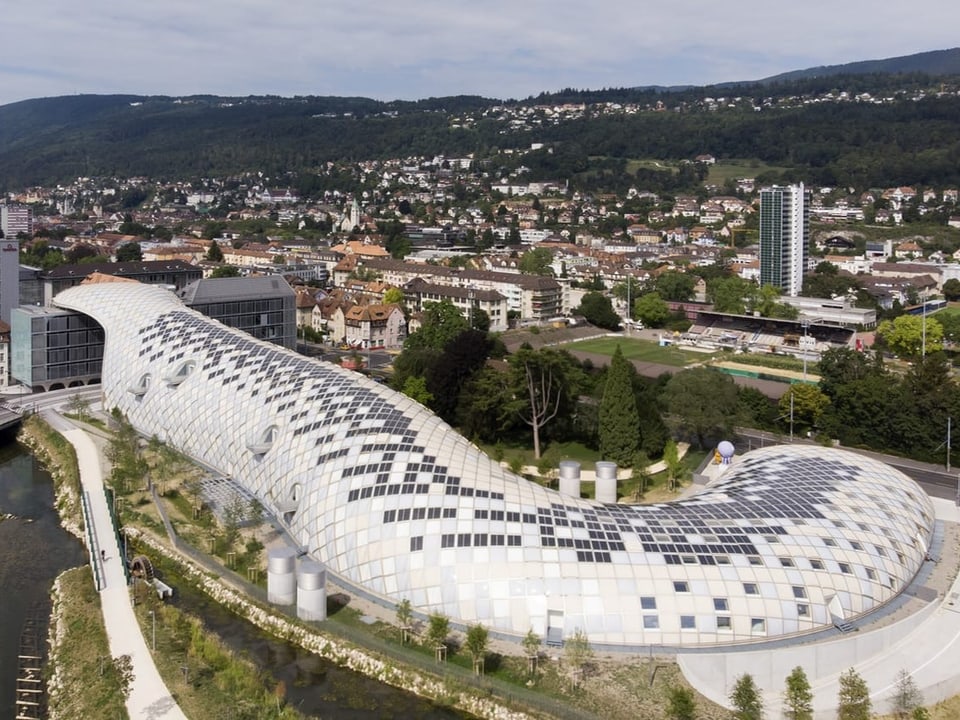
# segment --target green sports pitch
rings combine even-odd
[[[713,354],[682,349],[674,345],[661,347],[656,342],[631,338],[615,337],[604,337],[570,343],[563,345],[563,349],[612,356],[618,344],[625,359],[682,367],[692,363],[708,361],[714,356]]]

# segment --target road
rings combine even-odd
[[[937,465],[856,448],[843,448],[891,465],[912,478],[932,497],[947,499],[956,501],[960,495],[960,473],[956,468],[948,472],[944,465]],[[740,439],[738,450],[742,451],[766,445],[790,442],[783,435],[738,427],[737,432]],[[793,443],[816,444],[805,438],[795,438]]]
[[[308,357],[325,360],[334,363],[339,364],[341,358],[357,354],[364,362],[371,375],[382,377],[389,374],[388,366],[390,366],[395,358],[396,354],[380,349],[367,350],[363,349],[341,349],[334,346],[300,342],[297,349],[299,353]]]

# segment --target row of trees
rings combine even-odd
[[[840,676],[837,703],[837,720],[870,720],[872,716],[872,705],[867,682],[851,667]],[[783,695],[783,716],[789,720],[812,720],[814,716],[812,688],[803,669],[798,666],[793,669],[786,679]],[[898,675],[894,690],[889,699],[890,712],[896,720],[927,720],[929,714],[923,706],[923,698],[912,676],[903,669]],[[736,720],[761,720],[766,716],[761,692],[751,675],[745,673],[736,680],[729,697]],[[670,715],[672,720],[691,720],[695,717],[692,707],[676,711],[671,701]]]

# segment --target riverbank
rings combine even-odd
[[[89,566],[65,571],[56,579],[52,593],[53,605],[49,634],[48,687],[50,720],[73,720],[77,718],[129,718],[126,710],[123,679],[110,653],[98,596]]]

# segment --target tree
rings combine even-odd
[[[258,528],[264,521],[265,513],[265,509],[263,505],[256,497],[250,499],[247,505],[246,514],[247,521],[251,523],[254,528]]]
[[[753,678],[750,674],[743,674],[736,681],[729,698],[734,708],[734,719],[739,720],[762,720],[764,713],[761,693]]]
[[[530,250],[523,254],[518,263],[518,268],[522,274],[551,276],[554,274],[551,265],[553,261],[553,254],[549,249],[541,247]]]
[[[230,265],[225,265],[216,268],[212,271],[210,277],[213,278],[231,278],[240,277],[240,271],[237,267]]]
[[[731,377],[714,369],[699,367],[685,370],[673,375],[667,383],[662,394],[662,402],[678,429],[695,434],[700,449],[707,447],[707,436],[730,435],[737,408],[737,389]]]
[[[868,687],[865,681],[854,669],[850,668],[840,675],[838,698],[837,720],[870,720],[871,714],[871,704]]]
[[[748,306],[753,305],[753,299],[757,291],[756,285],[739,277],[717,278],[707,284],[707,296],[714,304],[714,311],[719,312],[737,314],[744,314]]]
[[[465,647],[472,659],[475,674],[483,674],[484,666],[484,659],[487,653],[489,644],[489,634],[487,629],[481,624],[468,626],[465,643]]]
[[[404,343],[404,349],[423,348],[429,348],[441,351],[455,338],[462,332],[469,329],[467,321],[457,307],[449,299],[433,303],[424,303],[420,329],[408,336]]]
[[[247,507],[238,493],[234,495],[230,503],[224,508],[223,523],[225,542],[228,552],[237,538],[240,526],[245,518]]]
[[[135,677],[132,660],[130,654],[124,654],[112,659],[114,669],[117,674],[120,692],[126,702],[129,698]]]
[[[449,618],[441,613],[433,612],[428,618],[427,640],[435,651],[437,661],[446,660],[446,642],[449,632]]]
[[[578,627],[572,637],[564,640],[564,658],[570,666],[572,670],[572,682],[574,687],[579,686],[579,681],[583,674],[586,666],[592,659],[594,654],[589,642],[587,635]]]
[[[510,357],[513,379],[514,395],[507,408],[532,429],[535,458],[539,459],[541,454],[541,438],[544,427],[564,411],[572,411],[579,391],[582,373],[573,358],[567,352],[550,349],[533,350],[528,348],[522,348]]]
[[[216,240],[212,240],[205,257],[206,260],[219,263],[224,261],[224,255]]]
[[[654,289],[660,297],[667,301],[676,301],[681,302],[690,300],[694,297],[696,284],[698,279],[695,275],[675,270],[662,273],[654,280]]]
[[[521,642],[523,649],[529,660],[529,671],[532,676],[536,671],[536,666],[540,651],[541,639],[531,628]]]
[[[668,693],[668,700],[667,713],[669,720],[696,720],[696,708],[693,691],[689,687],[681,686],[671,687]]]
[[[899,720],[906,720],[914,715],[915,711],[923,706],[923,697],[911,674],[903,669],[898,673],[894,691],[890,698],[891,713]]]
[[[637,482],[637,486],[635,492],[635,501],[639,503],[646,491],[647,484],[651,477],[649,470],[650,460],[648,454],[640,450],[635,456],[632,462],[632,467],[631,480]]]
[[[412,608],[409,599],[404,598],[395,606],[396,619],[401,632],[401,643],[405,643],[407,633],[410,628],[412,620]]]
[[[787,720],[812,720],[813,716],[813,695],[809,681],[802,667],[796,666],[786,678],[786,685],[784,693],[784,714]]]
[[[402,307],[405,302],[405,297],[403,292],[400,288],[392,287],[386,290],[383,295],[383,304],[395,304]]]
[[[634,372],[632,365],[624,358],[619,343],[616,348],[606,375],[603,393],[598,412],[598,424],[599,446],[601,457],[611,460],[622,466],[629,466],[640,446],[639,416],[633,390],[631,377]]]
[[[70,399],[68,405],[72,413],[73,413],[77,416],[79,420],[83,421],[89,410],[90,405],[90,401],[79,394],[74,394]]]
[[[135,242],[130,242],[122,244],[117,250],[115,256],[117,262],[137,262],[142,261],[143,257],[142,249],[139,243]]]
[[[677,490],[680,485],[689,480],[691,476],[691,472],[683,462],[679,456],[677,444],[672,440],[668,440],[664,448],[663,459],[666,466],[668,486],[671,491]]]
[[[950,278],[943,283],[942,292],[946,300],[952,302],[957,301],[960,297],[960,279],[954,278]]]
[[[661,327],[666,323],[670,316],[670,308],[657,292],[651,292],[640,297],[634,302],[633,313],[633,317],[649,327]]]
[[[429,406],[434,396],[428,391],[425,377],[411,375],[407,377],[402,387],[401,392],[416,401],[425,406]]]
[[[620,328],[620,318],[613,309],[610,298],[599,292],[589,292],[584,295],[579,306],[571,312],[583,316],[587,322],[601,328],[616,330]]]
[[[831,400],[817,386],[804,383],[796,383],[791,385],[789,389],[779,400],[779,410],[781,418],[797,427],[809,429],[818,425],[821,418]]]
[[[932,353],[942,349],[943,331],[941,324],[935,318],[912,315],[902,315],[892,320],[883,320],[878,327],[877,331],[893,352],[905,357],[917,357],[924,353]]]

